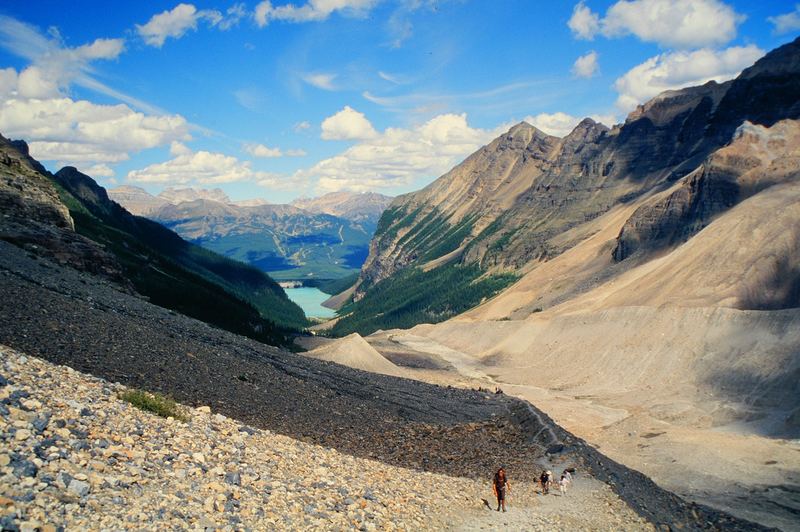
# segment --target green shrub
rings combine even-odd
[[[156,393],[147,392],[142,390],[132,389],[122,393],[119,397],[123,400],[142,410],[150,412],[165,418],[171,417],[182,422],[187,422],[189,418],[174,400],[166,396]]]

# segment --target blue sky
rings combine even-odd
[[[732,77],[768,51],[800,34],[800,5],[790,1],[650,0],[536,2],[532,0],[307,0],[260,2],[94,2],[76,0],[0,3],[0,134],[29,141],[32,154],[53,171],[70,163],[108,186],[132,184],[156,193],[167,187],[223,188],[233,199],[265,198],[276,203],[337,190],[372,190],[393,195],[421,188],[512,125],[523,119],[552,134],[563,136],[585,115],[611,125],[662,90]]]

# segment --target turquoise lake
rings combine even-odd
[[[303,309],[307,317],[322,318],[332,318],[336,315],[334,310],[324,307],[321,304],[331,296],[313,287],[299,287],[297,288],[283,288],[289,298]]]

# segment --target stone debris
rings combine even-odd
[[[114,530],[145,529],[195,530],[382,530],[467,529],[511,523],[515,528],[533,530],[559,528],[620,530],[650,528],[604,485],[587,477],[579,494],[568,500],[537,495],[531,482],[516,482],[510,513],[500,514],[486,510],[481,499],[492,499],[489,481],[452,477],[393,466],[243,425],[204,407],[186,410],[191,419],[186,423],[145,412],[117,398],[126,388],[0,346],[0,530]],[[492,433],[478,430],[472,434],[479,438]],[[594,510],[585,516],[588,501]]]

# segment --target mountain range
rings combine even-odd
[[[375,193],[331,193],[315,199],[300,199],[288,205],[272,204],[261,201],[232,202],[221,190],[183,189],[167,189],[155,197],[139,187],[124,186],[109,190],[110,197],[132,211],[159,222],[189,240],[210,250],[250,264],[278,279],[307,280],[314,279],[338,279],[358,272],[368,253],[368,244],[381,214],[391,198]]]
[[[776,139],[761,147],[753,138],[781,138],[795,125],[779,121],[800,117],[800,44],[796,41],[771,52],[731,81],[665,92],[632,112],[623,123],[610,128],[586,118],[565,138],[552,137],[524,122],[515,126],[425,188],[396,198],[381,217],[353,299],[357,303],[344,309],[351,314],[336,325],[340,334],[447,319],[461,310],[447,306],[458,286],[473,292],[472,306],[514,280],[574,249],[598,230],[591,222],[633,205],[618,233],[604,245],[592,267],[573,272],[571,280],[554,286],[538,299],[515,308],[514,317],[523,317],[578,295],[689,240],[721,214],[766,189],[793,180],[791,142],[777,147]],[[798,305],[796,279],[786,279],[787,284],[759,303],[743,299],[729,303],[737,308],[780,308]],[[453,285],[447,293],[422,295],[412,304],[395,294],[409,294],[408,287],[446,276]],[[718,152],[730,144],[749,144],[747,159]],[[771,167],[775,157],[789,165],[785,171]],[[757,168],[769,177],[754,177]]]

